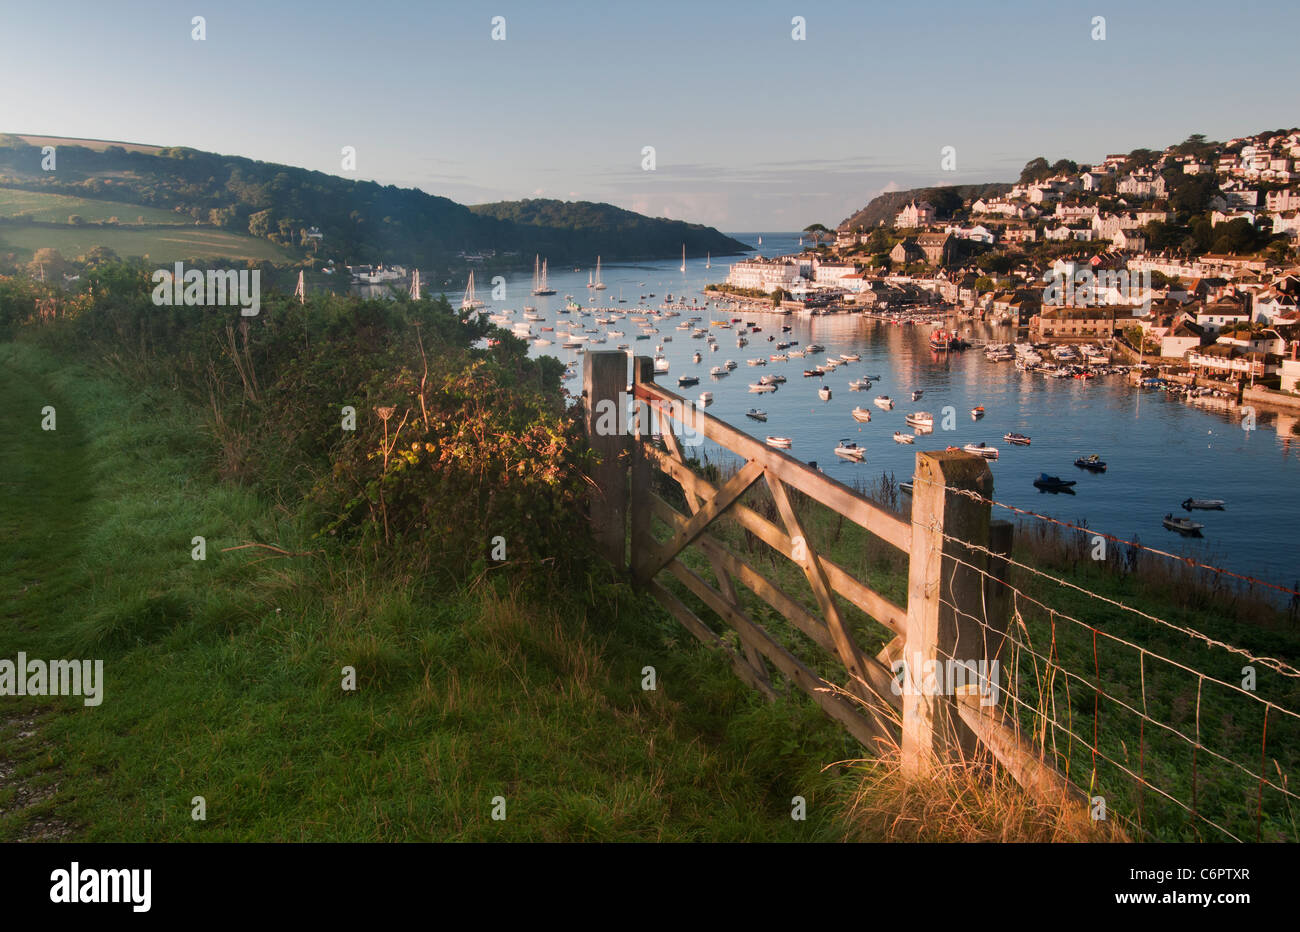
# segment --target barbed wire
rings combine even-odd
[[[1203,562],[1189,556],[1175,554],[1120,537],[1075,524],[1030,510],[1007,504],[981,495],[975,491],[944,486],[948,491],[1028,517],[1039,519],[1059,526],[1164,557],[1193,567],[1240,580],[1249,584],[1263,586],[1300,599],[1300,590],[1295,589]],[[935,485],[932,481],[914,477],[914,481]]]
[[[1300,678],[1300,670],[1278,659],[1269,657],[1258,657],[1246,650],[1211,637],[1195,629],[1174,623],[1056,576],[1014,559],[1010,554],[996,553],[985,546],[943,535],[949,539],[971,549],[985,553],[1018,568],[1063,587],[1071,589],[1184,635],[1204,642],[1207,646],[1216,647],[1239,655],[1289,677]],[[917,476],[913,481],[942,488],[949,492],[965,496],[981,502],[990,502],[988,498],[926,479]],[[927,527],[923,529],[942,534],[942,530],[937,527]],[[913,526],[921,526],[913,521]]]
[[[1141,791],[1149,788],[1191,816],[1239,843],[1243,839],[1199,810],[1199,759],[1202,752],[1257,782],[1256,836],[1262,832],[1264,786],[1286,797],[1300,799],[1299,795],[1267,778],[1267,725],[1272,708],[1299,721],[1300,715],[1233,683],[1229,683],[1121,637],[1101,630],[1051,606],[957,554],[947,552],[941,558],[951,561],[950,592],[960,566],[973,571],[981,581],[979,589],[983,618],[939,595],[937,599],[960,619],[968,619],[981,628],[986,646],[991,633],[1000,643],[998,652],[1010,643],[1014,670],[1020,670],[1022,652],[1029,656],[1039,698],[1037,707],[1021,698],[1018,679],[1004,692],[1014,707],[1043,723],[1040,740],[1034,741],[1043,754],[1050,727],[1053,757],[1066,760],[1066,780],[1080,790],[1085,789],[1068,776],[1073,753],[1068,747],[1064,756],[1056,745],[1056,733],[1062,732],[1092,754],[1091,783],[1096,784],[1099,758],[1133,779],[1139,790],[1138,810],[1142,813]],[[1207,679],[1263,705],[1259,774],[1202,742],[1201,727],[1203,688]],[[1195,677],[1197,686],[1194,737],[1148,714],[1146,660],[1149,656]],[[1184,741],[1192,750],[1192,800],[1190,806],[1145,778],[1146,722]],[[1052,576],[988,548],[945,533],[938,522],[929,527],[913,519],[912,526],[935,534],[933,549],[946,541],[1001,561],[1149,619],[1212,646],[1218,646],[1292,676],[1300,672],[1273,658],[1256,658],[1248,651],[1234,647]],[[1021,598],[1049,614],[1051,638],[1048,656],[1010,630],[1001,630],[987,623],[989,580],[1007,589],[1013,596],[1013,618],[1027,639],[1030,631],[1021,610]],[[1141,710],[1102,687],[1098,635],[1137,653],[1141,691]],[[1138,773],[1101,749],[1101,704],[1103,699],[1136,718],[1138,725]],[[1059,662],[1057,642],[1057,619],[1075,624],[1090,635],[1095,683]],[[1075,732],[1069,685],[1072,679],[1094,692],[1092,741]],[[1061,722],[1043,703],[1055,707],[1055,674],[1062,674],[1070,723]],[[931,480],[915,479],[960,495],[966,493]],[[936,654],[960,664],[955,654],[936,648]],[[1021,729],[1020,715],[1012,716],[1017,735]],[[953,649],[957,651],[963,626],[956,625],[958,640]],[[1138,822],[1139,831],[1149,834]],[[977,494],[972,499],[987,500]]]

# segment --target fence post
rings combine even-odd
[[[642,444],[648,442],[651,432],[649,405],[642,401],[636,400],[636,430],[632,437],[632,457],[630,507],[630,567],[634,580],[644,583],[649,580],[647,563],[648,549],[646,545],[650,538],[651,517],[649,499],[651,484],[651,464],[644,452]],[[654,382],[653,359],[645,356],[636,356],[633,361],[633,378],[634,398],[636,385]]]
[[[939,762],[975,748],[974,736],[959,718],[953,694],[954,663],[984,660],[984,575],[980,570],[987,566],[987,553],[969,548],[965,541],[984,547],[989,540],[990,504],[959,493],[972,492],[986,500],[992,495],[992,474],[985,459],[962,452],[917,452],[914,483],[906,629],[903,656],[903,707],[901,761],[905,775],[924,776]]]
[[[621,351],[601,351],[586,353],[583,390],[586,430],[589,444],[600,460],[593,467],[593,488],[590,501],[590,517],[594,536],[601,551],[620,570],[625,566],[628,490],[625,394],[627,386],[627,355]]]

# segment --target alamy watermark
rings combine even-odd
[[[630,393],[620,391],[618,401],[603,398],[593,406],[593,430],[597,436],[634,436],[638,435],[637,414],[639,404]],[[683,445],[693,447],[703,443],[703,410],[693,402],[668,401],[662,405],[666,410],[658,413],[659,418],[679,423],[680,441]]]
[[[89,903],[130,903],[133,911],[139,913],[148,912],[151,907],[151,869],[104,869],[82,868],[78,861],[72,861],[68,869],[55,869],[50,876],[52,883],[49,895],[51,902],[68,904]]]
[[[1081,268],[1068,275],[1059,271],[1045,271],[1041,280],[1047,284],[1042,297],[1043,306],[1064,307],[1084,307],[1102,305],[1141,305],[1144,311],[1149,311],[1152,294],[1152,275],[1149,269],[1132,272],[1126,269],[1094,271],[1088,268]]]
[[[240,306],[242,316],[256,316],[260,310],[260,270],[228,270],[184,268],[184,263],[177,261],[173,270],[159,269],[152,274],[151,279],[155,286],[151,296],[155,306]]]
[[[103,699],[103,660],[29,660],[24,652],[18,652],[16,660],[0,659],[0,696],[84,696],[84,706],[99,706]]]
[[[925,659],[917,652],[910,668],[906,659],[897,659],[890,665],[893,676],[891,688],[895,696],[910,695],[956,695],[958,690],[968,685],[976,686],[980,696],[980,706],[990,707],[997,704],[999,695],[1000,664],[998,660],[985,660]]]

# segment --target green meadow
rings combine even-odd
[[[0,229],[0,250],[11,250],[28,260],[38,249],[50,247],[67,257],[83,256],[96,246],[106,246],[124,258],[137,257],[160,263],[197,258],[291,262],[294,256],[270,241],[208,227],[189,226],[172,229],[134,229],[127,227],[93,227],[17,225],[2,225]]]
[[[319,547],[290,510],[216,474],[216,444],[202,414],[167,386],[141,387],[25,343],[0,344],[0,478],[0,656],[102,658],[105,668],[102,705],[86,708],[77,697],[5,698],[0,706],[0,838],[106,841],[650,840],[789,841],[843,838],[840,800],[851,778],[825,766],[852,754],[852,744],[805,701],[766,702],[735,679],[728,666],[611,577],[583,592],[541,592],[501,579],[480,578],[450,590]],[[791,819],[791,799],[807,798],[807,820]],[[191,559],[194,536],[206,537],[206,561]],[[56,430],[39,427],[45,405],[55,406]],[[356,669],[356,690],[342,689],[345,665]],[[656,668],[657,690],[642,689],[646,666]],[[194,798],[202,796],[207,819],[193,820]]]
[[[0,187],[0,217],[16,218],[21,217],[40,222],[66,224],[70,216],[79,216],[87,222],[105,221],[115,217],[122,224],[161,224],[192,225],[193,221],[186,215],[162,209],[105,200],[100,200],[49,192],[31,191],[18,188]]]

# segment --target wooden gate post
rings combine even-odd
[[[649,570],[651,514],[650,507],[651,465],[641,444],[648,442],[651,435],[650,405],[641,400],[636,400],[636,430],[632,438],[632,461],[630,507],[630,567],[633,578],[640,583],[648,583],[650,576]],[[635,395],[636,386],[654,382],[653,358],[638,355],[633,361],[633,390]]]
[[[594,536],[602,553],[619,569],[625,568],[628,493],[626,424],[627,354],[621,351],[600,351],[586,353],[583,391],[586,430],[589,442],[599,459],[593,468],[593,488],[590,503],[590,517]]]
[[[917,452],[914,482],[907,613],[902,672],[903,706],[901,761],[905,775],[918,776],[976,746],[973,735],[960,719],[953,694],[954,664],[984,659],[984,568],[988,565],[986,552],[966,546],[966,541],[985,548],[989,542],[992,475],[986,460],[963,452]]]

